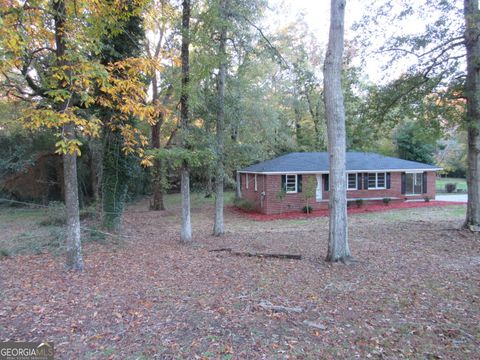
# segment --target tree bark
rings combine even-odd
[[[330,168],[330,184],[329,207],[330,211],[329,218],[329,234],[327,260],[332,262],[345,261],[351,256],[348,243],[346,187],[346,135],[344,102],[341,85],[342,60],[344,41],[344,16],[346,0],[331,0],[331,14],[328,47],[324,67],[324,97],[327,121],[328,145]]]
[[[66,213],[67,217],[66,228],[66,246],[67,250],[66,267],[69,269],[82,271],[84,267],[81,246],[80,220],[79,213],[79,202],[77,176],[77,158],[76,154],[63,154],[64,177],[65,195]],[[74,124],[64,125],[64,132],[69,139],[75,139]]]
[[[241,190],[241,176],[239,172],[237,171],[235,172],[236,184],[236,197],[237,199],[241,198],[242,195]]]
[[[312,118],[313,124],[314,122],[315,142],[315,150],[317,151],[321,151],[322,149],[322,145],[320,129],[320,118],[319,103],[316,105],[314,105],[310,95],[309,96],[308,88],[305,93],[305,94],[307,101],[310,114]]]
[[[187,139],[188,123],[189,73],[189,45],[190,41],[189,37],[190,17],[190,0],[183,0],[182,5],[182,40],[181,51],[182,77],[181,100],[180,98],[181,111],[182,145],[184,148],[188,148]],[[181,241],[186,242],[191,242],[192,240],[191,220],[190,207],[190,176],[188,164],[184,162],[181,169],[181,185],[182,207]]]
[[[165,210],[164,200],[165,186],[165,173],[163,169],[165,163],[160,159],[155,159],[153,167],[153,192],[150,204],[150,210]],[[151,126],[151,136],[152,148],[157,149],[161,149],[160,133],[164,120],[165,115],[162,108],[157,123]],[[159,97],[157,74],[153,74],[152,82],[153,94],[153,102],[158,101]],[[171,97],[172,88],[170,85],[167,89],[162,105],[165,106],[169,101]]]
[[[226,0],[220,0],[220,17],[223,22],[220,33],[219,48],[219,52],[220,62],[218,78],[218,109],[216,126],[217,156],[218,159],[216,168],[215,185],[215,216],[213,233],[216,237],[224,234],[224,148],[224,132],[225,115],[224,111],[225,101],[225,82],[227,66],[226,51],[227,27],[225,23],[226,21]]]
[[[98,139],[92,139],[89,141],[90,159],[91,184],[93,195],[94,200],[99,214],[101,214],[101,189],[102,167],[102,161],[103,163],[102,154],[102,146]]]
[[[468,137],[468,150],[467,161],[468,165],[467,174],[468,200],[465,226],[476,231],[480,231],[480,44],[479,40],[480,32],[480,13],[478,0],[464,0],[464,13],[466,25],[466,30],[464,36],[467,55],[467,76],[465,86],[465,93],[467,100],[467,109],[466,118]]]
[[[152,198],[150,204],[150,210],[165,210],[165,208],[163,196],[164,192],[163,183],[163,162],[159,159],[155,159],[153,167],[153,191]],[[161,146],[160,141],[160,131],[164,116],[162,112],[159,119],[156,124],[152,125],[151,129],[151,133],[152,149],[160,149]]]
[[[72,154],[67,153],[63,155],[65,203],[67,219],[66,224],[66,246],[67,250],[66,259],[66,268],[81,271],[84,267],[81,249],[79,206],[79,197],[78,190],[76,153]],[[56,56],[56,62],[59,67],[67,65],[65,57],[66,53],[66,47],[64,30],[66,21],[66,15],[65,2],[62,0],[53,3],[55,36]],[[73,122],[63,126],[63,133],[66,141],[75,140],[75,128]],[[61,112],[65,111],[68,107],[68,101],[64,101],[57,109]]]

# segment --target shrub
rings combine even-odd
[[[391,201],[391,198],[386,197],[382,199],[383,203],[388,206]]]
[[[309,206],[305,206],[302,208],[302,212],[305,213],[310,214],[312,211],[312,207],[308,205]]]
[[[425,196],[424,199],[425,202],[430,202],[430,197],[429,196]]]
[[[246,199],[242,198],[236,198],[234,201],[234,205],[239,208],[245,211],[252,211],[254,208],[254,204],[250,201]]]
[[[11,257],[11,252],[9,250],[1,248],[0,251],[0,259],[5,258]]]
[[[359,208],[364,204],[364,200],[362,199],[356,199],[355,202],[358,208]]]
[[[445,189],[447,193],[451,193],[455,191],[456,189],[456,183],[449,183],[445,184]]]

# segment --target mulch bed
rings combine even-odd
[[[352,214],[376,212],[382,212],[401,209],[432,207],[446,206],[451,205],[466,205],[462,202],[432,201],[428,202],[420,201],[414,201],[410,202],[406,202],[390,203],[389,205],[381,204],[366,204],[359,207],[355,206],[347,208],[348,214]],[[231,210],[249,219],[256,221],[270,221],[286,219],[305,219],[319,217],[327,217],[329,213],[328,209],[322,210],[315,210],[308,214],[298,211],[270,215],[253,212],[248,212],[234,206],[232,206]]]

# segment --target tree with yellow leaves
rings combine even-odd
[[[49,128],[54,130],[57,137],[56,152],[63,156],[66,213],[67,217],[66,236],[67,257],[66,264],[68,269],[83,270],[81,246],[77,174],[77,156],[80,156],[80,136],[99,136],[102,123],[87,110],[94,104],[119,109],[120,116],[132,116],[148,121],[155,116],[155,109],[144,105],[145,89],[140,79],[143,70],[147,71],[152,66],[140,60],[128,60],[124,62],[106,65],[92,60],[101,50],[101,38],[107,34],[114,34],[122,31],[121,23],[131,16],[129,3],[142,7],[143,0],[120,1],[44,0],[30,1],[0,0],[0,83],[2,95],[20,100],[29,104],[21,120],[25,126],[31,129]],[[141,158],[144,165],[150,165],[151,161],[142,150],[147,141],[133,126],[119,126],[120,131],[126,140],[122,149],[126,153],[135,153]],[[128,75],[121,77],[115,76],[119,68]],[[98,89],[104,95],[98,97]]]

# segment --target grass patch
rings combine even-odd
[[[63,203],[54,203],[47,207],[35,208],[14,208],[10,207],[0,208],[0,259],[14,256],[18,254],[39,254],[47,252],[57,255],[63,254],[65,250],[65,209]],[[106,240],[106,235],[96,230],[94,221],[89,221],[87,225],[82,221],[82,243],[97,242],[104,243]],[[81,211],[81,220],[92,219],[92,209],[86,208]]]
[[[466,207],[463,205],[450,205],[448,206],[432,208],[428,207],[427,208],[405,209],[394,210],[386,212],[368,213],[356,214],[352,216],[366,217],[373,220],[378,219],[389,221],[396,221],[415,220],[427,217],[431,219],[446,219],[451,220],[464,218],[466,213]]]
[[[456,178],[437,178],[436,181],[436,190],[437,192],[446,193],[445,186],[446,184],[451,183],[456,185],[456,191],[454,192],[467,192],[467,188],[466,179]]]

